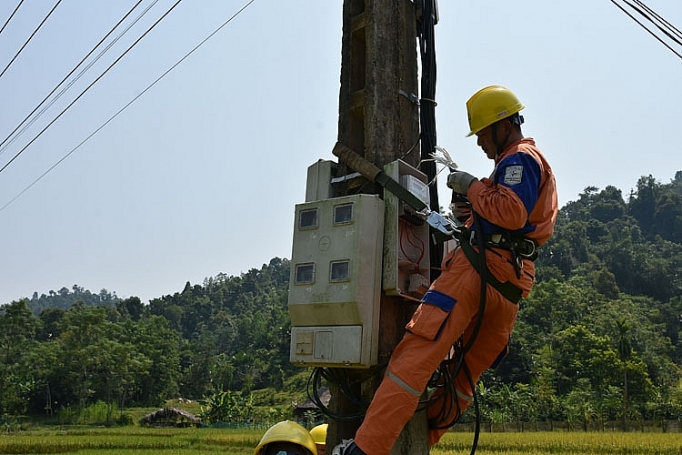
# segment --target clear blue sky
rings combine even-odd
[[[306,168],[319,159],[334,159],[331,152],[337,133],[342,13],[342,0],[256,0],[249,7],[57,167],[0,212],[0,304],[77,284],[95,293],[104,288],[122,297],[138,296],[144,301],[181,291],[186,281],[200,285],[204,279],[221,273],[238,275],[291,252],[294,205],[304,200]],[[519,2],[439,0],[440,22],[436,27],[438,143],[452,154],[461,168],[481,177],[490,174],[491,164],[466,134],[465,100],[480,87],[498,83],[513,89],[526,105],[524,134],[534,137],[554,167],[562,205],[576,198],[588,186],[620,188],[626,198],[641,176],[650,174],[667,184],[681,167],[679,134],[682,104],[682,61],[606,0],[528,0]],[[5,205],[246,4],[247,0],[184,0],[86,94],[0,174],[0,208]],[[4,139],[132,6],[136,1],[64,0],[0,79],[0,140]],[[0,152],[0,168],[6,164],[175,2],[161,0],[21,136]],[[0,71],[5,67],[57,1],[36,0],[24,3],[0,35]],[[682,27],[682,3],[678,0],[647,0],[648,5],[678,27]],[[0,24],[4,24],[19,1],[0,1]],[[145,0],[130,17],[135,17],[153,1]]]

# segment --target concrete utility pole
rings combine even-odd
[[[419,136],[420,132],[416,5],[411,0],[344,0],[343,13],[342,61],[339,106],[338,140],[381,168],[386,164],[399,158],[417,168],[420,160]],[[386,363],[391,352],[402,337],[405,325],[409,320],[416,306],[411,301],[390,297],[382,293],[379,349],[380,363]],[[411,455],[428,454],[427,424],[425,412],[418,412],[406,426],[390,454],[397,455]],[[352,438],[361,420],[343,421],[331,420],[327,438],[328,452],[343,439]],[[341,392],[336,385],[332,385],[330,409],[340,415],[358,410]],[[364,379],[355,386],[357,394],[369,401],[381,380],[380,376],[371,380]],[[365,193],[380,193],[381,187],[364,182],[361,191]],[[353,172],[340,163],[337,176]],[[348,187],[336,189],[339,195],[358,189]],[[349,377],[362,378],[361,373],[348,369]]]

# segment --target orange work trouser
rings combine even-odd
[[[443,261],[443,270],[440,276],[433,284],[407,326],[407,331],[391,356],[385,377],[377,390],[363,422],[356,433],[355,442],[367,455],[388,455],[403,428],[412,416],[431,376],[450,351],[454,342],[464,335],[465,346],[476,324],[480,301],[480,277],[461,250],[457,249]],[[484,317],[474,343],[464,358],[473,383],[477,382],[480,376],[507,348],[518,310],[518,305],[506,299],[488,284]],[[514,269],[507,257],[495,252],[488,251],[486,255],[489,270],[501,281],[510,281],[521,289],[526,297],[532,286],[532,263],[528,263],[531,273],[522,273],[520,279],[516,278]],[[462,370],[455,380],[459,409],[462,413],[473,399],[473,390]],[[432,429],[429,434],[429,444],[433,446],[448,429]],[[431,417],[441,411],[442,402],[436,402],[437,409],[429,409],[426,414]],[[456,416],[457,404],[450,405],[450,419]]]

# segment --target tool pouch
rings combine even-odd
[[[414,313],[411,320],[406,326],[406,330],[414,334],[433,341],[438,338],[449,315],[456,302],[453,298],[437,291],[429,290],[422,300],[422,302]]]

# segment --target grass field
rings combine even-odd
[[[68,428],[57,430],[40,429],[0,435],[0,454],[22,454],[137,455],[148,454],[183,455],[187,454],[206,455],[251,455],[265,430],[244,430],[203,428],[165,429],[130,427],[113,428]],[[628,455],[682,455],[682,433],[637,433],[527,432],[523,433],[481,433],[477,451],[478,455],[504,454],[567,455],[617,454]],[[473,435],[465,433],[448,433],[431,451],[431,455],[460,454],[470,454]]]
[[[0,454],[62,454],[97,455],[114,454],[121,455],[164,454],[170,455],[179,454],[198,454],[207,455],[220,454],[251,455],[264,430],[241,430],[198,428],[175,428],[167,429],[132,427],[119,427],[117,428],[73,428],[58,430],[36,430],[0,436]]]
[[[558,454],[563,455],[587,455],[608,454],[631,455],[682,455],[682,434],[659,433],[575,432],[525,432],[523,433],[481,433],[476,453],[482,455],[498,454],[513,455],[527,454],[542,455]],[[470,454],[473,435],[464,433],[447,433],[431,451],[431,455],[460,454]]]

